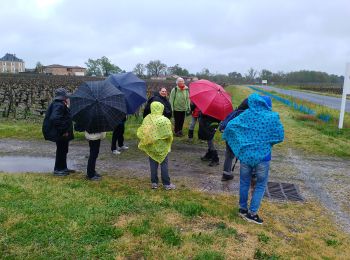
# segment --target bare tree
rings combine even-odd
[[[154,76],[159,77],[160,75],[164,75],[166,71],[167,67],[167,65],[163,63],[159,60],[153,60],[155,61],[151,61],[146,65],[147,73],[150,76]]]
[[[253,69],[254,68],[250,68],[245,76],[247,80],[247,81],[251,83],[254,82],[257,75],[258,71]]]
[[[146,68],[144,64],[140,63],[138,63],[133,70],[133,71],[137,76],[142,77],[146,74],[145,73]]]

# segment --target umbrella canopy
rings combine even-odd
[[[90,133],[96,133],[100,132],[111,131],[122,121],[126,114],[126,107],[124,95],[121,91],[116,88],[111,84],[105,81],[94,81],[90,82],[86,82],[79,86],[78,88],[70,98],[72,116],[77,125],[76,127],[78,131],[86,131]]]
[[[141,105],[147,101],[146,88],[146,83],[131,72],[126,73],[113,74],[106,79],[106,81],[112,84],[120,90],[124,95],[126,100],[127,112],[129,114],[134,114],[138,109]]]
[[[190,84],[190,98],[193,103],[200,109],[203,114],[211,116],[222,121],[229,113],[233,111],[231,96],[219,85],[215,83],[211,82],[207,80],[198,80]]]

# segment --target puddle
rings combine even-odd
[[[4,156],[0,158],[0,172],[13,173],[37,172],[36,173],[52,172],[54,167],[55,160],[54,158],[44,157],[17,156]],[[72,167],[73,163],[68,161],[68,167]]]

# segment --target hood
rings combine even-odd
[[[272,110],[272,105],[271,98],[267,96],[261,96],[255,92],[248,97],[248,101],[249,109],[258,111],[265,110]]]
[[[156,96],[161,98],[166,99],[166,97],[161,96],[159,92],[154,92],[154,95],[152,96]]]
[[[162,115],[164,110],[164,105],[159,102],[155,101],[151,103],[151,114],[154,115]]]

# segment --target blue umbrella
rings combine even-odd
[[[146,83],[131,72],[126,73],[113,74],[106,79],[106,81],[112,84],[120,90],[124,94],[126,102],[127,112],[129,114],[134,114],[138,109],[141,105],[147,101],[146,88]]]

